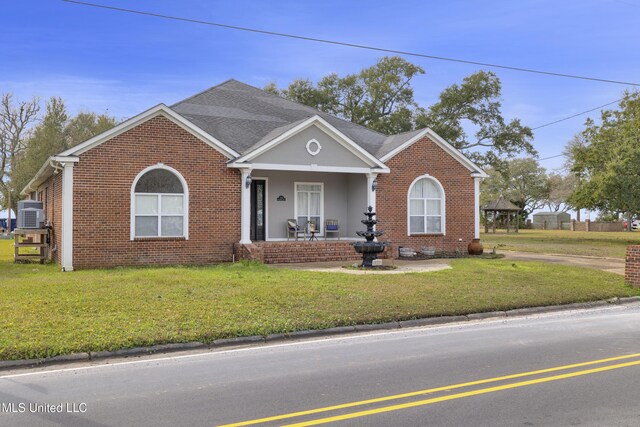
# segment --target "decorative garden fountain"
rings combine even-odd
[[[367,219],[360,221],[367,226],[367,230],[355,232],[357,235],[366,239],[366,242],[354,242],[352,244],[356,252],[361,253],[363,259],[361,267],[368,268],[373,268],[373,260],[377,259],[378,254],[383,252],[388,245],[388,242],[374,242],[375,238],[384,234],[384,231],[374,231],[373,227],[378,222],[372,218],[376,215],[373,211],[373,207],[369,206],[368,211],[363,214],[368,217]]]

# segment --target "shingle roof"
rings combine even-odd
[[[371,154],[377,156],[381,148],[390,137],[356,124],[319,111],[305,105],[290,101],[241,82],[231,79],[177,103],[169,107],[215,138],[241,154],[245,154],[305,120],[316,115],[321,117]]]
[[[501,195],[498,199],[490,202],[483,206],[481,210],[502,211],[520,211],[521,209],[517,206],[511,202],[507,200]]]
[[[379,147],[376,153],[376,157],[380,158],[389,153],[403,144],[408,141],[419,133],[424,131],[424,129],[419,129],[394,135],[388,136],[383,143]]]

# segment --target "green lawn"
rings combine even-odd
[[[507,233],[503,231],[495,234],[491,233],[482,233],[481,240],[486,250],[490,250],[494,245],[498,249],[523,251],[528,252],[579,255],[618,258],[625,258],[626,245],[640,245],[640,232],[580,232],[549,230],[520,230],[519,233]]]
[[[453,261],[451,270],[422,274],[356,276],[340,273],[323,273],[276,269],[257,264],[243,263],[203,267],[125,268],[60,273],[56,265],[13,264],[11,241],[0,242],[0,359],[45,357],[72,352],[105,350],[174,342],[202,341],[209,342],[218,338],[272,333],[444,315],[448,315],[604,299],[616,296],[640,295],[640,291],[624,285],[622,277],[603,272],[556,265],[481,259],[461,259]]]

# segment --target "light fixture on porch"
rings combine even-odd
[[[372,182],[371,186],[371,190],[374,192],[376,191],[378,183],[376,178]]]
[[[246,178],[245,183],[246,188],[249,188],[251,185],[252,181],[252,177],[249,173]]]

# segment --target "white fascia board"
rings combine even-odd
[[[34,190],[52,174],[54,170],[50,163],[53,161],[53,157],[49,157],[35,175],[21,191],[20,194],[24,196],[28,195],[30,191]]]
[[[80,159],[76,156],[54,156],[50,159],[56,162],[63,163],[78,163]]]
[[[186,119],[172,110],[164,104],[159,104],[150,109],[121,123],[113,128],[102,133],[84,142],[61,153],[57,157],[77,156],[138,125],[143,122],[159,115],[162,115],[214,148],[230,159],[237,158],[239,154]]]
[[[325,120],[319,116],[315,115],[263,145],[235,160],[235,162],[240,163],[248,161],[271,149],[300,132],[315,124],[322,130],[357,157],[371,166],[376,166],[383,169],[387,167],[378,159],[369,153]]]
[[[343,173],[388,173],[390,172],[389,168],[381,168],[351,167],[325,166],[321,166],[313,164],[309,165],[282,164],[262,163],[247,163],[237,164],[236,162],[227,164],[230,168],[262,170],[287,171],[318,172]]]
[[[429,136],[436,144],[472,172],[472,175],[478,174],[484,178],[488,177],[488,174],[458,150],[441,137],[430,128],[425,128],[424,130],[413,137],[381,158],[382,161],[385,162],[412,145],[425,136]]]
[[[486,172],[482,171],[480,172],[472,173],[471,176],[475,178],[488,178],[489,176]]]
[[[45,161],[43,165],[20,193],[22,195],[28,195],[29,192],[34,190],[41,184],[49,178],[54,172],[56,168],[52,164],[53,162],[62,163],[75,163],[79,162],[79,158],[74,156],[52,156]]]

